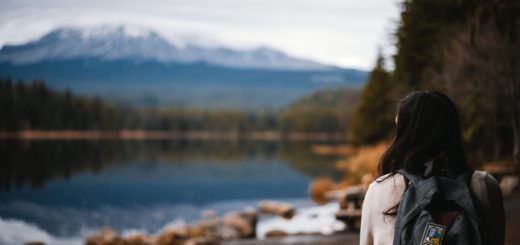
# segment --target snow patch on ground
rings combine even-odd
[[[319,233],[324,235],[331,234],[337,231],[343,230],[346,226],[341,222],[335,219],[335,213],[339,208],[338,203],[331,203],[323,206],[307,207],[298,209],[296,214],[292,219],[288,220],[279,217],[262,220],[257,226],[257,237],[261,239],[265,237],[266,233],[273,230],[278,230],[283,231],[289,234],[308,233]]]

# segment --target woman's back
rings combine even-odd
[[[395,137],[381,159],[379,166],[379,178],[371,185],[366,195],[362,212],[361,237],[361,244],[400,244],[412,241],[439,244],[444,240],[456,244],[485,244],[489,241],[493,244],[503,244],[504,234],[504,213],[501,192],[495,179],[486,173],[472,170],[467,161],[463,149],[458,111],[452,100],[442,93],[433,91],[417,91],[410,94],[400,101],[397,112]],[[402,173],[412,179],[406,180]]]
[[[388,244],[392,244],[393,240],[396,221],[396,216],[386,214],[390,209],[400,202],[402,196],[406,188],[405,180],[403,175],[397,173],[393,175],[388,174],[381,177],[376,181],[371,184],[366,194],[363,206],[360,237],[360,245],[374,244],[379,245]],[[486,224],[486,228],[491,244],[504,244],[504,212],[501,193],[499,186],[495,179],[490,175],[484,172],[479,171],[475,171],[471,179],[470,189],[476,202],[480,204],[482,210],[480,210]]]

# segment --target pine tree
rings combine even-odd
[[[348,137],[349,141],[354,144],[371,144],[387,138],[392,131],[394,124],[396,101],[394,94],[394,86],[389,72],[384,69],[384,59],[380,53],[377,59],[376,65],[369,75],[366,85],[363,89],[359,103],[352,116],[352,121],[349,128]]]

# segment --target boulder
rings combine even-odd
[[[222,218],[223,224],[232,228],[236,230],[240,238],[251,237],[251,234],[254,234],[254,230],[255,228],[253,224],[241,214],[239,213],[229,213]]]
[[[190,238],[189,235],[189,227],[185,226],[180,226],[182,227],[176,227],[168,228],[155,238],[155,243],[158,245],[180,245],[184,244],[185,241]]]
[[[329,192],[337,189],[337,186],[335,182],[331,179],[327,177],[321,177],[316,179],[310,184],[309,189],[309,194],[311,198],[315,203],[320,205],[325,204],[331,201],[330,197],[325,194]]]
[[[204,220],[198,223],[195,227],[198,229],[202,230],[203,237],[212,237],[224,240],[230,240],[237,239],[241,237],[241,233],[239,231],[236,227],[230,224],[234,223],[230,220],[227,220],[225,224],[224,219],[212,219],[210,220]]]
[[[88,237],[85,243],[87,245],[121,245],[125,244],[125,242],[122,238],[118,237],[114,231],[109,227],[105,227],[96,233]]]
[[[262,201],[259,205],[259,210],[261,214],[270,215],[276,215],[286,219],[291,219],[295,214],[295,208],[291,205],[286,203],[271,201]]]
[[[127,236],[124,239],[126,243],[124,244],[129,245],[153,245],[155,244],[153,239],[142,234],[135,234]]]

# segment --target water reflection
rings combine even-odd
[[[185,164],[194,161],[219,161],[223,163],[238,164],[240,159],[261,157],[265,159],[284,159],[295,169],[308,176],[326,175],[330,176],[335,174],[333,167],[335,158],[315,155],[310,150],[311,143],[250,142],[246,141],[228,141],[224,142],[214,141],[127,141],[116,140],[96,141],[24,141],[10,140],[8,141],[0,141],[0,157],[1,161],[0,186],[2,190],[28,185],[34,188],[42,187],[48,180],[58,177],[68,179],[73,174],[83,172],[100,172],[105,168],[117,164],[122,164],[129,161],[163,161],[174,165]]]
[[[234,141],[225,142],[211,141],[130,141],[109,140],[105,141],[0,141],[1,167],[0,218],[14,219],[35,224],[51,234],[62,236],[78,235],[85,230],[94,230],[106,225],[121,231],[127,229],[143,229],[153,232],[174,220],[193,221],[200,217],[200,210],[212,209],[220,213],[255,205],[260,199],[275,199],[309,203],[307,196],[308,183],[315,177],[324,175],[335,177],[335,158],[312,154],[310,143]]]

